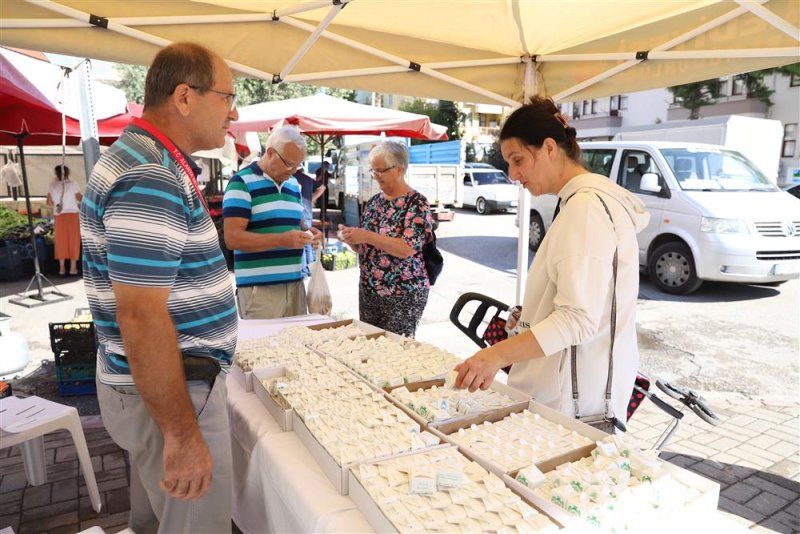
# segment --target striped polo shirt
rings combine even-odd
[[[166,307],[176,328],[179,347],[183,353],[217,358],[224,370],[229,368],[236,345],[238,322],[233,289],[214,225],[186,174],[159,142],[143,130],[130,126],[100,158],[92,171],[84,196],[80,212],[84,278],[87,296],[98,334],[98,376],[101,382],[111,385],[132,385],[132,381],[117,320],[112,282],[141,287],[171,288]]]
[[[223,202],[223,216],[249,219],[247,231],[264,234],[273,234],[300,229],[303,216],[303,208],[300,186],[295,177],[290,177],[279,185],[259,168],[256,161],[231,178],[225,192]],[[237,287],[279,284],[303,280],[303,249],[276,248],[257,252],[234,251],[234,268]]]

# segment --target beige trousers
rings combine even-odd
[[[272,319],[306,314],[307,310],[305,286],[303,280],[273,285],[241,287],[237,289],[237,299],[240,317],[244,319]]]

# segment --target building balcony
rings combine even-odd
[[[605,128],[614,129],[620,128],[622,123],[622,118],[618,112],[614,111],[608,113],[580,116],[582,117],[574,118],[569,122],[576,130]]]
[[[736,115],[744,115],[761,118],[765,118],[769,109],[766,104],[758,99],[742,96],[732,96],[719,98],[715,104],[701,107],[699,110],[700,117],[704,117]],[[690,111],[680,106],[679,104],[672,103],[667,112],[667,121],[689,119]]]

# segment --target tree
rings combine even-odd
[[[449,139],[461,139],[463,132],[464,114],[460,111],[455,103],[451,101],[441,100],[436,103],[431,103],[421,99],[416,99],[400,106],[400,110],[404,111],[428,116],[433,123],[442,125],[447,127],[447,132]],[[423,140],[411,139],[412,144],[426,143],[431,141]]]
[[[699,119],[699,110],[702,106],[714,104],[719,94],[719,90],[722,82],[718,79],[691,83],[667,88],[675,96],[677,101],[685,108],[690,110],[690,119]],[[771,108],[773,104],[771,97],[774,91],[768,88],[764,82],[764,78],[770,74],[777,73],[789,76],[800,76],[800,62],[780,67],[749,72],[741,75],[746,89],[748,98],[756,98]]]
[[[508,163],[503,159],[499,141],[495,141],[492,145],[486,152],[484,156],[483,161],[507,173],[508,173]]]
[[[124,91],[128,102],[135,102],[141,104],[144,102],[144,90],[147,68],[143,66],[117,63],[113,66],[119,78],[118,81],[112,82],[112,85]]]
[[[667,88],[675,97],[677,102],[683,107],[690,111],[690,120],[697,120],[700,116],[699,111],[701,107],[715,104],[720,92],[720,87],[721,83],[719,79],[712,79],[703,81],[695,82]]]
[[[332,96],[354,101],[356,92],[349,89],[334,89],[315,86],[282,82],[275,85],[268,81],[259,79],[239,77],[234,80],[235,92],[239,95],[238,106],[244,106],[256,103],[288,99],[309,96],[321,91]],[[125,91],[128,101],[140,103],[144,103],[144,90],[147,67],[135,65],[117,64],[114,67],[118,75],[119,79],[114,86]]]

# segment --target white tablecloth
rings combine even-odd
[[[232,444],[234,483],[232,516],[237,526],[245,533],[277,532],[281,533],[316,532],[372,532],[373,530],[349,497],[340,495],[330,482],[294,432],[283,432],[253,393],[248,393],[229,375],[227,382]],[[248,339],[274,333],[287,324],[313,324],[331,320],[323,316],[305,316],[301,318],[288,318],[280,320],[240,322],[240,339]]]

